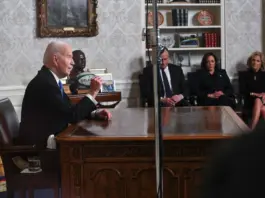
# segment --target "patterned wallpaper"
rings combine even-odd
[[[262,6],[264,6],[265,2],[261,0],[225,0],[225,7],[226,43],[226,61],[227,65],[226,68],[228,73],[230,77],[236,77],[237,71],[245,68],[246,62],[249,55],[254,51],[258,50],[262,50],[262,38],[264,33],[262,33],[262,25],[264,22],[262,18]]]
[[[85,53],[87,57],[87,66],[93,68],[107,68],[109,72],[113,73],[115,79],[122,80],[131,80],[134,73],[138,71],[143,67],[142,52],[141,30],[143,22],[141,16],[141,0],[99,0],[98,7],[99,36],[88,38],[70,38],[62,39],[72,45],[74,49],[82,49]],[[42,65],[42,58],[45,48],[50,40],[55,39],[44,39],[36,38],[36,0],[0,0],[0,86],[11,85],[26,85],[29,81],[36,73]]]
[[[74,49],[81,49],[86,53],[87,59],[87,66],[95,68],[107,68],[114,76],[115,80],[130,80],[136,78],[134,74],[142,69],[143,65],[142,54],[143,47],[141,39],[141,33],[143,21],[142,18],[144,10],[142,0],[98,0],[98,9],[99,35],[91,38],[71,38],[63,39],[72,45]],[[26,85],[30,79],[34,76],[42,64],[42,55],[47,44],[50,39],[42,39],[36,38],[36,8],[35,0],[0,0],[0,86],[13,85]],[[226,53],[227,71],[232,78],[235,74],[237,69],[242,67],[250,53],[255,50],[261,50],[262,46],[262,18],[261,14],[262,4],[262,0],[225,0],[225,7],[226,41]]]

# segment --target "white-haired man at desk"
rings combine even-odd
[[[20,140],[25,144],[34,144],[38,146],[45,146],[47,142],[47,138],[52,134],[56,135],[63,130],[67,128],[68,124],[76,123],[84,119],[91,119],[95,118],[106,119],[111,119],[111,114],[106,110],[97,110],[97,102],[95,99],[99,91],[103,81],[98,77],[93,78],[91,81],[91,87],[89,93],[76,105],[72,105],[68,97],[64,92],[60,79],[69,75],[74,64],[71,46],[63,42],[58,41],[49,43],[44,54],[43,61],[43,66],[36,76],[31,80],[26,89],[22,105],[21,121],[20,128]]]

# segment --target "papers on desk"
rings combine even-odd
[[[116,89],[115,85],[115,81],[113,80],[105,80],[104,79],[103,84],[101,88],[101,92],[114,92]]]
[[[89,72],[93,73],[93,74],[102,78],[103,82],[103,84],[101,88],[101,92],[114,92],[116,90],[115,83],[115,82],[112,77],[112,73],[105,73],[106,71],[106,69],[90,69]]]

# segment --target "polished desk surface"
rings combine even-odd
[[[250,130],[245,124],[230,107],[180,107],[176,108],[162,108],[161,112],[162,122],[162,128],[163,138],[166,140],[207,139],[220,139],[225,138],[246,132]],[[111,121],[97,121],[85,120],[75,125],[71,125],[56,137],[59,142],[70,141],[115,141],[120,140],[124,141],[129,140],[147,140],[154,139],[155,134],[154,125],[154,108],[127,108],[125,109],[115,109],[111,110],[113,116]]]

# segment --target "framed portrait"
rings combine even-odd
[[[86,37],[95,36],[98,34],[97,15],[96,10],[97,4],[97,0],[37,0],[37,4],[38,30],[38,37],[79,37],[81,36]]]

